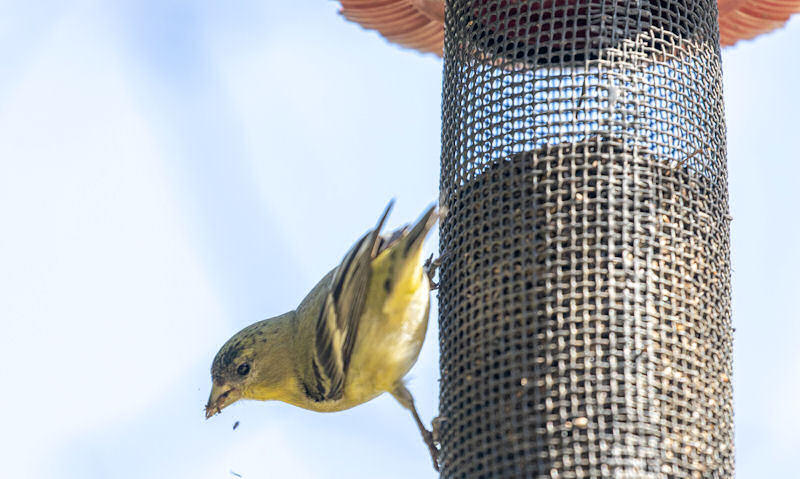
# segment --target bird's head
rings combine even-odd
[[[271,391],[280,388],[291,366],[288,356],[291,339],[287,321],[289,314],[255,323],[238,332],[225,343],[216,355],[211,368],[212,388],[208,402],[205,407],[205,416],[209,418],[240,399],[270,399]]]

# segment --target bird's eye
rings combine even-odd
[[[237,369],[237,373],[241,376],[246,376],[250,371],[250,365],[247,363],[242,363],[244,364],[239,365]]]

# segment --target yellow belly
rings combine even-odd
[[[407,373],[416,361],[423,343],[427,328],[430,297],[430,289],[428,279],[420,276],[420,282],[413,281],[410,289],[393,291],[380,309],[366,310],[359,327],[358,337],[348,371],[343,402],[344,408],[356,406],[392,389]]]

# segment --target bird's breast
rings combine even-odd
[[[372,304],[365,311],[360,322],[356,343],[347,374],[345,394],[348,400],[358,404],[369,400],[384,392],[392,390],[395,384],[403,378],[415,363],[422,346],[427,328],[430,296],[429,284],[426,278],[422,278],[412,289],[392,291],[381,304]]]

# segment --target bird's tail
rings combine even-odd
[[[405,239],[404,254],[407,255],[411,252],[415,251],[421,247],[428,233],[436,223],[439,217],[437,209],[435,205],[432,205],[422,216],[420,219],[412,228],[408,233]]]
[[[380,234],[386,220],[394,205],[394,198],[388,204],[375,227],[368,235],[368,241],[370,245],[371,253],[370,257],[372,258],[376,257],[379,252],[382,243]]]
[[[422,280],[423,274],[422,246],[429,232],[438,220],[438,213],[435,206],[430,206],[416,223],[403,227],[384,237],[378,255],[373,263],[373,274],[385,279],[380,285],[388,295],[395,291],[413,292]]]

